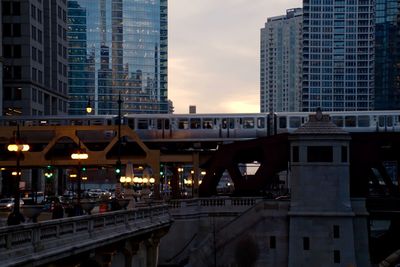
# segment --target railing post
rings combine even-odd
[[[11,249],[12,245],[12,233],[8,232],[10,233],[7,233],[6,242],[6,247],[7,249]]]
[[[40,228],[36,227],[31,230],[32,232],[32,244],[34,251],[36,251],[40,250]]]
[[[88,228],[89,236],[92,237],[94,228],[94,221],[92,217],[88,222]]]

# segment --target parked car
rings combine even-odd
[[[111,198],[111,193],[109,191],[100,189],[89,189],[87,192],[88,197],[93,198],[101,198],[106,197]]]
[[[0,199],[0,210],[3,210],[12,211],[14,207],[14,198],[3,198],[5,199]],[[24,202],[21,198],[20,201],[20,207],[24,205]]]
[[[26,192],[23,196],[22,198],[26,204],[40,204],[45,201],[45,196],[43,192],[34,192],[33,194],[30,192]]]

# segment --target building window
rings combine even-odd
[[[7,1],[3,1],[2,4],[2,15],[11,15],[12,13],[11,6],[11,2]]]
[[[12,24],[8,23],[3,23],[3,37],[13,36],[12,35]]]
[[[38,61],[41,65],[43,61],[43,54],[41,50],[36,51],[38,52]]]
[[[269,245],[269,246],[271,249],[275,249],[276,247],[276,237],[274,236],[270,236]]]
[[[42,11],[39,9],[37,9],[37,19],[39,23],[42,23]]]
[[[42,84],[43,82],[43,74],[41,70],[38,70],[38,82]]]
[[[340,238],[340,229],[339,225],[334,225],[333,228],[333,237],[336,239]]]
[[[21,100],[22,98],[22,89],[21,87],[17,87],[16,89],[15,87],[14,94],[14,100]]]
[[[37,34],[37,40],[41,45],[42,41],[42,31],[38,29]]]
[[[20,87],[14,88],[16,87],[4,87],[3,96],[4,100],[21,100],[22,98],[22,88]]]
[[[15,15],[19,16],[21,14],[20,7],[20,2],[18,2],[14,1],[12,4],[12,14]]]
[[[32,3],[31,5],[31,17],[35,19],[36,19],[36,8]]]
[[[37,49],[34,47],[32,47],[32,53],[31,57],[32,55],[32,60],[36,61],[37,59]]]
[[[13,36],[16,37],[20,37],[21,35],[21,24],[16,23],[14,24],[13,25]]]
[[[307,149],[307,162],[333,162],[333,147],[331,146],[308,146]]]
[[[36,88],[32,88],[32,101],[35,102],[37,101],[37,89]]]
[[[299,162],[299,147],[297,146],[293,146],[292,149],[292,161],[295,162]]]
[[[13,78],[16,79],[21,79],[22,77],[22,70],[21,66],[13,66]]]
[[[37,81],[37,69],[36,68],[32,68],[32,79],[33,81]]]
[[[305,250],[309,250],[310,248],[310,242],[309,237],[303,237],[303,249]]]
[[[14,88],[8,87],[4,87],[3,92],[3,96],[4,100],[12,100],[12,89]]]
[[[37,30],[36,32],[36,27],[32,25],[31,28],[31,32],[32,38],[33,40],[37,40],[37,36],[36,38],[37,34],[36,36]]]
[[[21,58],[21,45],[13,45],[13,57],[16,58]]]
[[[338,250],[334,250],[334,263],[340,263],[340,251]]]
[[[43,103],[43,92],[39,90],[38,93],[38,103],[41,104]]]

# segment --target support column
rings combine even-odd
[[[158,256],[159,248],[160,238],[156,236],[153,236],[151,237],[145,241],[146,249],[146,266],[149,267],[157,267],[158,263]]]
[[[194,173],[193,174],[192,193],[192,197],[199,197],[199,177],[200,173],[199,164],[199,152],[194,152],[192,156],[193,156],[193,169]]]
[[[152,160],[150,164],[151,169],[152,167],[153,175],[155,181],[153,185],[153,191],[154,193],[155,199],[159,199],[161,198],[160,195],[160,157],[159,152],[157,156],[156,153],[153,153],[152,156]]]
[[[173,199],[177,199],[181,198],[181,195],[179,183],[180,178],[179,175],[177,168],[179,168],[175,165],[174,164],[171,168],[172,174],[171,185],[172,193],[172,197]]]

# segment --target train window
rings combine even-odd
[[[386,126],[388,127],[392,127],[393,125],[393,117],[391,116],[387,116],[386,119]]]
[[[235,119],[234,118],[230,118],[229,121],[229,127],[230,129],[234,129],[235,127]]]
[[[209,118],[204,118],[203,121],[203,129],[212,129],[213,127],[213,119]]]
[[[385,125],[385,117],[383,116],[379,116],[379,127],[384,127]]]
[[[138,129],[147,129],[149,128],[149,124],[147,119],[138,119],[138,126],[137,124]]]
[[[189,128],[189,124],[188,119],[178,119],[178,128],[181,129],[187,129]]]
[[[222,119],[222,123],[221,127],[224,129],[228,128],[227,127],[227,119]]]
[[[157,129],[167,129],[168,131],[169,127],[169,119],[157,119]]]
[[[254,118],[244,118],[243,121],[243,128],[249,129],[254,128]]]
[[[285,117],[279,117],[279,128],[287,128],[287,118]]]
[[[257,118],[257,128],[265,128],[265,118],[261,117]]]
[[[345,127],[356,127],[356,116],[345,116]]]
[[[290,117],[289,120],[289,127],[292,128],[297,128],[301,126],[301,118],[299,117]]]
[[[193,129],[197,129],[201,128],[201,119],[197,118],[194,118],[190,119],[190,128]]]
[[[135,120],[133,119],[128,119],[127,123],[128,121],[128,127],[132,128],[130,129],[135,129]]]
[[[343,117],[341,116],[334,116],[332,117],[332,121],[335,125],[336,123],[336,126],[341,127],[343,127]]]
[[[370,125],[370,120],[369,116],[359,116],[358,119],[358,127],[369,127]]]

